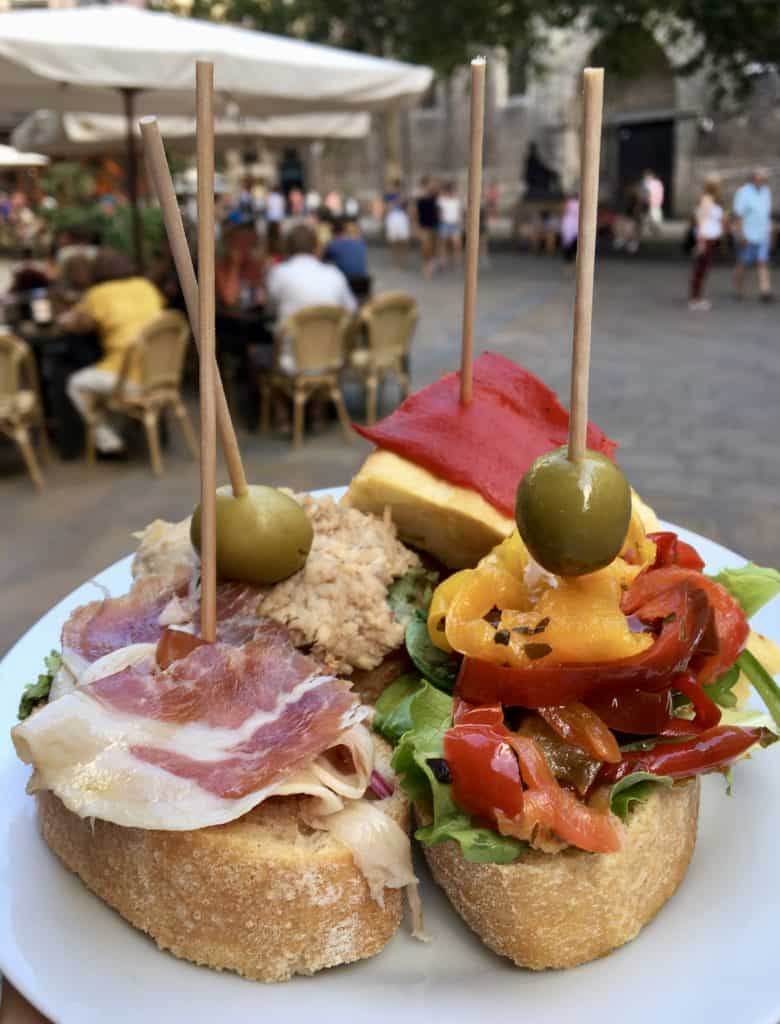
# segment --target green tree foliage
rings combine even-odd
[[[545,18],[548,23],[564,27],[581,18],[589,28],[601,32],[606,39],[615,41],[615,60],[623,74],[630,74],[631,63],[642,73],[641,53],[635,54],[636,61],[627,60],[619,45],[621,39],[641,39],[641,29],[665,41],[667,52],[682,43],[678,50],[686,56],[671,66],[676,74],[686,76],[702,71],[707,75],[713,96],[716,100],[744,98],[750,91],[756,72],[780,71],[780,3],[776,0],[550,0],[545,5]]]
[[[641,39],[643,31],[659,36],[672,46],[683,41],[685,57],[673,67],[680,76],[706,71],[715,97],[746,95],[756,70],[780,69],[780,0],[480,0],[479,4],[471,0],[223,0],[217,4],[204,0],[193,0],[192,16],[225,20],[268,32],[293,35],[316,42],[330,43],[370,54],[427,64],[442,76],[448,76],[483,48],[502,45],[513,51],[520,48],[543,59],[545,34],[550,26],[591,28],[614,40],[615,72],[629,73],[632,66],[641,72],[641,48],[630,61],[622,51],[622,43]],[[157,0],[165,8],[173,0]]]

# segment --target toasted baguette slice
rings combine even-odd
[[[454,841],[423,849],[435,881],[443,888],[454,907],[490,949],[519,965],[535,970],[571,967],[599,958],[634,938],[675,892],[686,872],[695,844],[699,802],[699,781],[695,780],[669,788],[658,785],[646,803],[635,805],[628,816],[626,846],[617,854],[590,854],[570,848],[556,854],[531,852],[509,865],[467,863]],[[416,808],[417,817],[425,824],[430,818]]]
[[[375,901],[349,850],[326,832],[309,829],[300,816],[300,796],[272,798],[236,822],[195,831],[171,832],[126,828],[99,820],[92,822],[77,817],[50,791],[36,795],[39,821],[44,839],[61,860],[94,892],[136,927],[148,933],[161,947],[182,958],[218,969],[231,969],[250,979],[271,982],[372,956],[381,951],[400,926],[403,894],[397,889],[384,889],[384,906]],[[408,824],[408,804],[398,787],[394,795],[376,805],[405,828]]]

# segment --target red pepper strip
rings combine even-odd
[[[459,807],[477,817],[499,824],[501,832],[529,840],[540,827],[568,843],[592,852],[611,852],[621,848],[622,833],[619,823],[608,813],[591,808],[557,783],[538,745],[530,738],[517,736],[501,725],[491,725],[470,720],[470,715],[495,709],[478,709],[466,714],[466,720],[447,731],[444,740],[444,755],[452,777],[453,796]]]
[[[614,782],[631,773],[641,771],[674,778],[683,778],[710,771],[726,766],[764,738],[765,730],[758,728],[743,728],[735,726],[718,726],[692,738],[676,743],[662,743],[648,751],[627,751],[618,765],[604,765],[599,776],[599,781]]]
[[[565,842],[590,852],[615,852],[622,847],[623,832],[620,822],[610,812],[597,810],[578,799],[573,792],[560,786],[554,778],[539,746],[531,738],[512,735],[510,741],[519,759],[522,777],[525,784],[523,821],[518,823],[521,829],[543,827]],[[501,832],[513,834],[512,823],[500,820]]]
[[[544,720],[563,740],[590,755],[596,760],[615,763],[620,761],[621,755],[617,741],[608,727],[592,709],[578,702],[572,704],[538,709],[538,713]]]
[[[610,729],[629,734],[654,736],[659,734],[669,720],[671,711],[671,702],[669,689],[653,693],[640,690],[633,690],[614,695],[590,696],[587,705],[593,709]]]
[[[477,706],[460,699],[456,695],[453,704],[453,721],[455,725],[463,723],[493,725],[503,727],[504,723],[503,707],[499,704]]]
[[[679,567],[668,567],[644,573],[637,578],[622,598],[621,607],[625,614],[640,613],[648,603],[669,588],[686,583],[692,588],[698,588],[704,591],[713,611],[719,646],[717,653],[699,658],[693,666],[701,683],[708,683],[732,666],[747,641],[749,628],[744,612],[734,598],[717,582],[695,571]]]
[[[658,731],[658,735],[669,736],[688,736],[706,731],[718,725],[722,714],[720,709],[704,691],[692,671],[679,674],[672,680],[671,689],[675,690],[690,698],[695,711],[695,717],[691,719],[670,716],[666,724]]]
[[[523,811],[523,791],[517,759],[508,739],[508,733],[502,725],[495,727],[485,723],[457,724],[447,731],[444,738],[443,751],[452,779],[454,800],[464,811],[493,822],[498,811],[510,818],[518,817]]]
[[[162,633],[156,647],[156,661],[160,668],[166,669],[175,661],[185,657],[198,647],[205,644],[204,640],[190,633],[166,627]]]
[[[456,686],[457,696],[470,702],[539,708],[573,703],[593,695],[618,693],[639,688],[655,692],[668,688],[671,676],[685,670],[706,625],[710,612],[709,605],[703,591],[684,584],[655,597],[648,605],[652,620],[663,616],[660,634],[651,647],[637,655],[609,662],[545,666],[540,664],[527,668],[506,668],[467,657],[463,659]],[[636,614],[644,621],[646,609],[636,608]],[[662,574],[660,570],[647,577]]]
[[[704,561],[692,546],[678,538],[676,533],[666,531],[650,533],[646,536],[656,544],[656,559],[652,567],[654,569],[675,565],[700,572],[704,569]]]

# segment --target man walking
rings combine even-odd
[[[757,167],[753,172],[750,180],[741,186],[736,192],[733,203],[733,211],[735,219],[735,234],[737,245],[737,263],[735,269],[734,283],[737,298],[745,298],[745,268],[757,264],[760,299],[766,303],[772,300],[769,271],[769,257],[771,226],[771,192],[767,183],[767,170]]]

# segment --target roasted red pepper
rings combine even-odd
[[[452,779],[453,795],[457,805],[470,814],[492,822],[499,811],[511,819],[520,815],[523,808],[523,792],[517,758],[502,726],[496,727],[479,722],[472,724],[457,724],[444,735],[444,754]]]
[[[517,484],[536,458],[567,442],[569,417],[554,393],[540,379],[500,354],[484,352],[473,362],[472,400],[465,406],[459,399],[459,374],[448,374],[407,398],[401,406],[375,426],[354,428],[375,445],[393,452],[426,469],[445,481],[479,492],[487,502],[506,515],[513,517]],[[587,426],[586,446],[611,458],[617,445],[592,423]]]
[[[661,621],[660,633],[652,646],[638,655],[610,662],[550,666],[540,665],[520,669],[508,668],[464,657],[456,685],[457,695],[468,702],[539,708],[573,703],[595,695],[606,694],[612,695],[638,689],[657,691],[668,689],[671,677],[686,669],[710,616],[709,602],[701,589],[694,589],[685,582],[679,586],[652,595],[644,607],[634,607],[634,612],[643,621]],[[648,578],[675,569],[646,574]]]
[[[592,709],[578,702],[572,704],[538,709],[538,713],[544,720],[563,740],[588,754],[597,761],[619,762],[621,758],[619,747],[609,728]]]
[[[767,736],[767,730],[759,728],[745,728],[734,726],[719,726],[680,742],[658,744],[649,751],[626,751],[619,765],[605,764],[599,776],[599,781],[614,782],[631,773],[642,771],[674,778],[683,778],[725,767]]]
[[[656,558],[652,569],[671,566],[678,566],[699,572],[703,571],[705,563],[696,550],[686,542],[680,540],[676,533],[664,531],[647,534],[648,539],[654,542],[656,546]]]
[[[642,617],[641,610],[647,607],[648,603],[663,596],[666,590],[682,584],[703,590],[714,614],[714,622],[718,643],[716,653],[699,655],[693,665],[700,683],[708,683],[732,666],[747,641],[750,629],[744,613],[734,598],[718,583],[694,570],[673,566],[642,573],[623,596],[621,607],[626,615],[637,614]]]
[[[470,708],[464,701],[457,705],[457,722],[444,736],[444,755],[452,778],[453,796],[458,806],[469,813],[499,826],[502,833],[525,839],[532,838],[538,828],[564,841],[593,852],[610,852],[620,848],[622,835],[620,825],[609,813],[589,807],[556,781],[539,747],[532,739],[512,733],[503,724],[503,712],[499,705]]]
[[[669,689],[658,692],[652,693],[640,690],[631,690],[615,695],[598,695],[588,697],[587,703],[594,710],[610,729],[620,732],[636,735],[659,735],[671,716],[671,699]]]
[[[671,689],[683,694],[690,699],[694,708],[695,716],[692,720],[678,717],[670,717],[657,734],[664,736],[688,736],[706,731],[719,724],[722,713],[720,709],[704,691],[693,673],[689,671],[680,674],[672,680]]]

